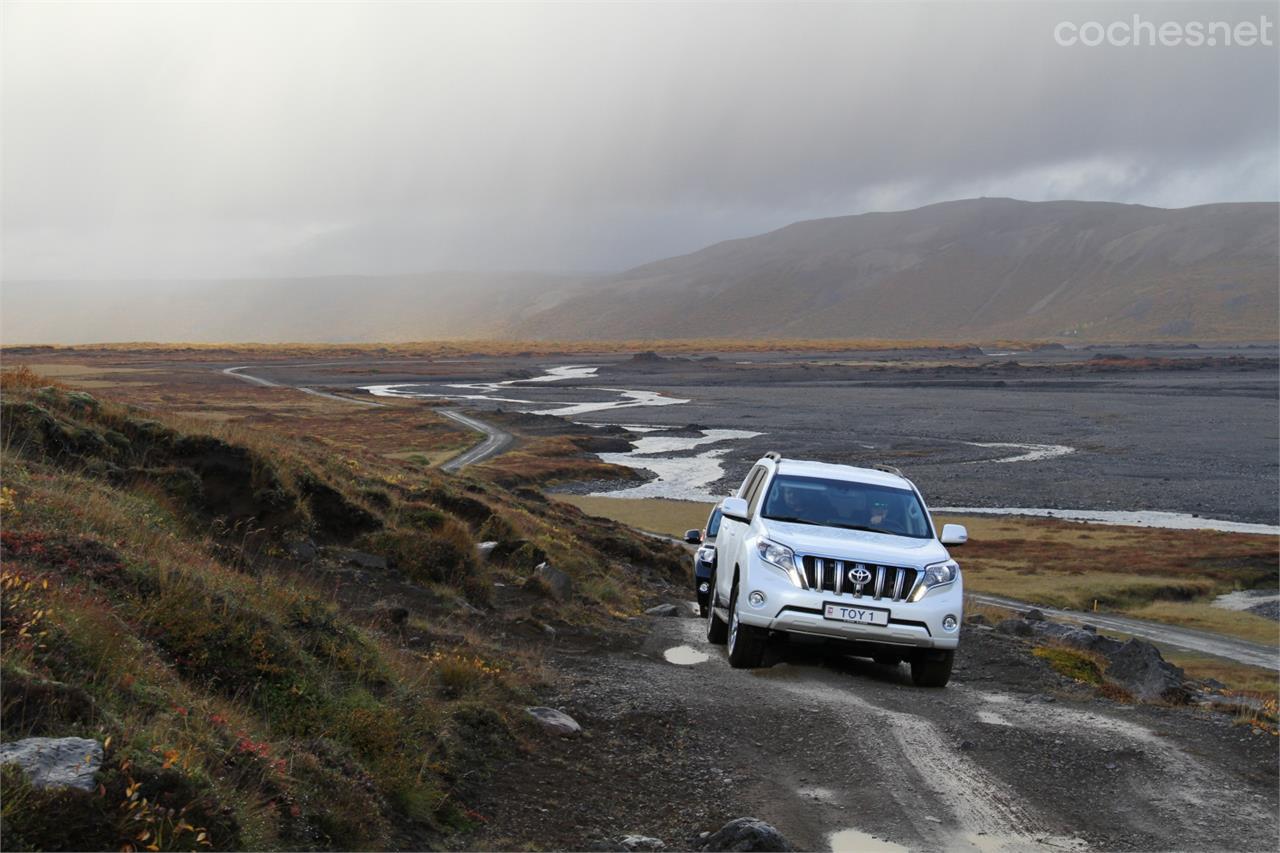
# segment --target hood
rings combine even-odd
[[[946,548],[934,538],[922,539],[879,533],[764,520],[764,528],[768,537],[791,548],[797,553],[876,564],[897,565],[919,568],[950,558]]]

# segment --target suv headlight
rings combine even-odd
[[[714,546],[704,545],[698,549],[696,556],[697,560],[704,563],[712,563],[715,559],[715,550]]]
[[[806,585],[802,579],[797,567],[794,551],[786,546],[766,539],[758,540],[756,545],[760,558],[766,563],[785,573],[792,584],[803,589]]]
[[[932,589],[952,584],[958,579],[960,571],[959,566],[953,559],[927,566],[924,570],[924,576],[911,599],[914,603],[920,600]]]
[[[793,550],[786,546],[763,538],[756,544],[761,559],[783,570],[789,574],[795,569],[795,556]]]

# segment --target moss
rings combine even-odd
[[[1044,660],[1057,672],[1076,681],[1099,686],[1103,684],[1102,668],[1096,657],[1084,651],[1058,646],[1040,646],[1033,649],[1033,654]]]

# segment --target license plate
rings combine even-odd
[[[824,617],[828,619],[855,623],[882,626],[887,626],[889,619],[890,611],[886,609],[861,607],[839,604],[826,603],[824,607]]]

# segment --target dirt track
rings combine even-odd
[[[866,849],[880,839],[914,849],[1024,850],[1029,849],[1274,849],[1277,836],[1277,740],[1217,713],[1112,703],[1054,674],[1014,639],[969,628],[951,687],[940,691],[912,687],[905,667],[890,669],[859,660],[829,657],[815,647],[791,647],[773,667],[749,673],[729,668],[722,649],[704,643],[701,619],[657,619],[641,649],[604,654],[564,649],[555,657],[567,680],[560,693],[547,699],[581,721],[589,737],[547,745],[504,773],[479,809],[490,816],[492,831],[472,843],[500,846],[534,842],[552,848],[589,848],[634,833],[658,837],[679,850],[731,817],[754,815],[776,824],[799,849],[828,849],[837,831],[851,849]],[[669,663],[663,652],[682,645],[709,657],[692,666]]]

